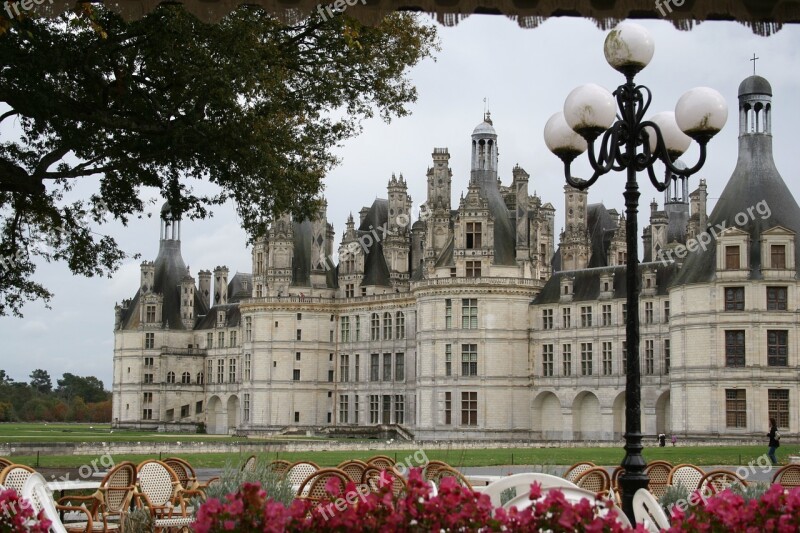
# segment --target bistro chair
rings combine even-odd
[[[187,527],[194,521],[193,517],[187,515],[186,506],[186,498],[195,495],[203,495],[200,491],[182,489],[177,476],[174,471],[161,461],[153,459],[144,461],[138,465],[137,472],[138,490],[135,495],[136,507],[148,509],[154,521],[155,532],[158,533],[166,529]]]
[[[307,495],[299,491],[304,481],[310,476],[320,470],[319,466],[312,462],[304,461],[300,461],[292,464],[287,471],[286,476],[287,479],[292,486],[296,493],[296,496],[303,496]],[[305,486],[306,490],[311,486]]]
[[[296,496],[299,499],[309,500],[315,503],[322,501],[332,501],[341,496],[345,495],[347,485],[352,482],[349,476],[343,471],[337,468],[324,468],[318,470],[310,475],[301,483]],[[327,485],[331,479],[336,480],[336,484],[339,490],[331,495],[327,489]]]
[[[667,484],[671,486],[683,485],[691,493],[698,489],[705,474],[705,472],[696,466],[689,464],[681,464],[674,467],[669,474]]]
[[[772,484],[777,483],[781,485],[785,488],[792,488],[800,486],[800,464],[789,464],[780,468],[774,475],[772,479]],[[0,483],[3,482],[0,475]]]
[[[633,502],[633,508],[634,514],[637,524],[642,524],[649,532],[656,533],[670,528],[669,520],[654,494],[645,489],[638,489],[634,495]]]
[[[39,472],[33,472],[26,480],[21,490],[17,493],[30,503],[34,515],[43,514],[45,518],[51,522],[49,530],[53,533],[75,533],[91,531],[106,531],[102,523],[96,527],[88,510],[82,507],[56,505],[51,492],[47,487],[45,478]],[[86,521],[81,523],[64,525],[58,513],[65,511],[76,512],[86,514]]]
[[[128,512],[135,489],[136,475],[136,467],[133,463],[125,461],[116,465],[105,475],[97,491],[89,496],[69,496],[61,498],[58,502],[61,506],[78,504],[87,509],[90,515],[90,522],[69,523],[68,528],[87,528],[94,531],[103,531],[120,530],[124,515]]]
[[[291,462],[284,460],[277,459],[272,461],[268,464],[268,469],[274,473],[280,476],[284,475],[288,471],[292,464]]]
[[[365,469],[369,466],[365,462],[358,460],[350,460],[340,463],[337,467],[348,475],[349,478],[355,483],[360,483]]]
[[[657,460],[649,463],[645,470],[649,478],[648,491],[657,499],[661,498],[666,492],[669,485],[669,475],[673,467],[670,462]]]
[[[439,468],[436,472],[435,478],[433,480],[439,485],[441,484],[441,480],[447,477],[455,478],[458,484],[470,490],[474,490],[471,484],[461,472],[449,466],[444,466]]]
[[[35,473],[35,470],[27,466],[19,464],[11,464],[0,470],[0,485],[1,485],[8,489],[14,489],[18,494],[22,494],[22,489],[25,483],[32,474]]]
[[[735,485],[744,488],[748,485],[747,481],[736,473],[728,470],[714,470],[706,473],[700,481],[699,488],[704,495],[707,488],[714,494],[721,492]]]
[[[395,461],[391,458],[387,456],[383,455],[380,455],[371,457],[367,460],[367,464],[374,466],[380,469],[387,469],[392,467],[395,465]]]
[[[257,462],[257,457],[254,455],[250,455],[241,466],[241,471],[243,472],[247,471],[251,472],[255,470]]]
[[[369,488],[371,492],[378,493],[384,486],[391,485],[391,490],[394,496],[398,496],[406,490],[407,484],[405,480],[394,468],[380,469],[370,465],[365,470],[361,479],[361,483]]]
[[[593,492],[596,494],[607,494],[611,487],[611,479],[607,471],[602,467],[594,467],[584,472],[575,480],[575,484],[579,487]]]

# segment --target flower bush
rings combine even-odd
[[[16,491],[12,489],[0,490],[0,533],[48,533],[51,522],[43,517],[43,513],[39,513],[39,517],[35,517],[31,506],[29,502],[19,497]]]

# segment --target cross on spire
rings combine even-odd
[[[749,60],[752,61],[753,61],[753,74],[755,77],[756,73],[756,60],[759,59],[754,52],[753,56],[754,57]]]

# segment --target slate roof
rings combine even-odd
[[[511,223],[512,215],[509,211],[498,188],[496,179],[479,179],[481,197],[487,200],[488,205],[494,224],[494,265],[516,265],[515,252],[515,229]]]
[[[587,224],[590,240],[591,254],[588,268],[603,267],[608,266],[607,255],[610,244],[617,227],[614,221],[603,204],[589,204],[587,207]]]
[[[376,199],[373,203],[357,230],[358,238],[372,233],[373,228],[378,236],[376,240],[372,234],[373,244],[368,247],[365,262],[365,272],[362,285],[390,286],[390,272],[384,256],[381,241],[383,237],[382,232],[376,230],[388,223],[388,199]]]

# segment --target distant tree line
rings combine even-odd
[[[111,393],[105,390],[102,381],[93,376],[82,377],[68,373],[63,374],[62,378],[57,380],[57,387],[53,388],[51,377],[46,370],[36,369],[30,374],[28,383],[14,381],[4,370],[0,370],[0,422],[19,421],[88,422],[111,422]]]

